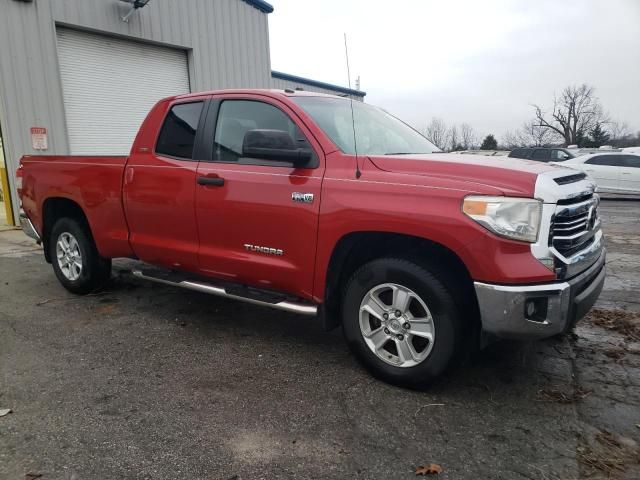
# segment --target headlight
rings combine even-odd
[[[532,199],[503,197],[468,196],[464,199],[463,212],[475,221],[497,235],[507,238],[532,243],[536,243],[540,224],[542,205],[540,201]]]

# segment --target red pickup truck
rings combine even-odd
[[[438,376],[461,353],[494,337],[530,339],[549,337],[569,330],[595,303],[604,283],[605,252],[593,183],[586,175],[556,166],[526,160],[442,153],[412,128],[380,109],[344,98],[296,91],[236,90],[184,95],[165,99],[155,105],[140,128],[129,156],[24,156],[17,173],[26,233],[43,243],[45,256],[64,288],[81,295],[99,288],[110,276],[111,258],[128,257],[141,261],[134,274],[145,279],[307,315],[319,315],[327,330],[341,325],[351,350],[373,374],[391,383],[418,387]]]

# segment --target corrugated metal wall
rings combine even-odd
[[[125,23],[119,19],[128,9],[127,5],[117,0],[35,0],[31,2],[0,0],[0,122],[4,138],[7,167],[12,174],[11,181],[19,158],[25,154],[37,154],[31,149],[30,126],[47,127],[49,148],[46,154],[67,154],[69,150],[56,43],[56,25],[82,29],[174,46],[188,50],[191,91],[234,87],[263,88],[271,85],[267,14],[240,0],[154,0],[137,12]],[[144,72],[139,78],[131,78],[131,88],[137,88],[144,83]],[[14,193],[13,201],[16,212],[18,203]]]

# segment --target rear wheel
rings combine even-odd
[[[424,387],[444,372],[455,357],[460,340],[461,318],[452,294],[441,280],[429,270],[410,260],[394,258],[382,258],[366,264],[355,272],[346,287],[343,303],[343,332],[350,347],[358,358],[376,377],[393,384],[414,388]]]
[[[111,260],[100,257],[98,253],[94,242],[85,225],[72,218],[60,218],[53,226],[49,243],[49,251],[55,275],[63,286],[72,293],[83,294],[90,293],[103,285],[109,279],[111,270]]]

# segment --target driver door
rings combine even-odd
[[[196,213],[200,242],[199,249],[199,265],[201,272],[237,283],[294,293],[302,297],[311,298],[322,178],[324,170],[324,154],[307,129],[287,106],[267,97],[245,95],[213,99],[207,122],[215,125],[206,129],[212,136],[203,140],[213,143],[211,161],[200,162],[197,170]],[[292,163],[275,158],[268,159],[254,158],[243,155],[243,142],[247,131],[261,129],[287,131],[299,145],[313,150],[312,160],[302,167],[296,167]]]

